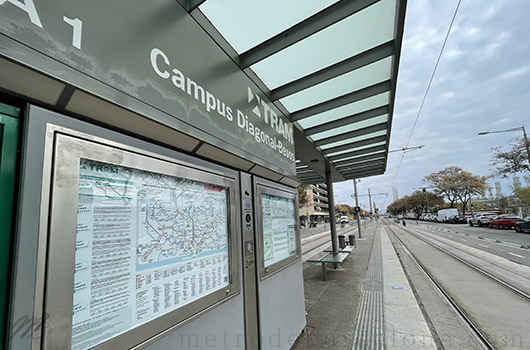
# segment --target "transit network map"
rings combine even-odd
[[[264,266],[266,267],[297,254],[297,248],[295,208],[295,204],[293,199],[285,198],[266,194],[262,194],[262,199],[263,234]]]
[[[227,192],[224,188],[188,180],[163,176],[157,177],[149,175],[145,178],[141,177],[135,181],[142,184],[142,189],[138,192],[139,228],[137,232],[137,263],[141,269],[161,264],[177,262],[194,256],[215,253],[227,248]]]

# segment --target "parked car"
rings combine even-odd
[[[516,232],[530,232],[530,216],[528,216],[526,217],[520,221],[516,222],[514,228]]]
[[[466,219],[465,215],[451,215],[447,220],[447,222],[454,224],[458,224],[465,223],[463,224],[467,223],[467,219]]]
[[[513,228],[518,221],[521,221],[521,218],[519,216],[509,215],[501,215],[495,217],[489,221],[488,225],[490,228],[494,227],[502,229],[505,228]]]
[[[471,218],[468,220],[470,226],[473,227],[474,225],[478,225],[480,227],[487,225],[491,219],[497,216],[497,214],[491,213],[483,213],[479,214],[476,214]]]

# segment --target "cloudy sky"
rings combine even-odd
[[[423,149],[406,153],[398,173],[398,166],[402,156],[402,152],[390,153],[387,170],[384,175],[363,179],[358,185],[359,194],[366,195],[369,187],[372,193],[389,193],[372,197],[378,207],[384,208],[393,201],[392,184],[397,187],[400,197],[409,194],[422,185],[421,180],[426,175],[452,165],[458,166],[477,175],[490,176],[491,148],[508,144],[515,137],[521,136],[523,132],[515,132],[481,136],[476,135],[481,131],[503,130],[524,125],[530,132],[530,26],[530,0],[463,0],[458,13],[433,82],[409,146],[425,145]],[[409,0],[407,12],[390,146],[391,150],[401,148],[406,145],[435,64],[456,7],[459,0]],[[352,181],[335,184],[335,202],[352,204]],[[504,195],[511,192],[512,178],[489,180],[490,185],[494,186],[494,181],[501,181]],[[369,207],[368,196],[361,196],[361,206]]]

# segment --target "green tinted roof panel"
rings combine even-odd
[[[365,88],[374,84],[382,82],[389,79],[391,75],[392,63],[392,57],[389,57],[355,70],[307,89],[282,99],[279,101],[287,108],[288,112],[292,112],[303,109],[345,94]]]
[[[336,2],[338,0],[300,0],[280,1],[218,0],[207,0],[199,8],[236,51],[240,54],[311,16],[317,13]]]
[[[253,70],[267,86],[273,89],[350,57],[393,39],[394,35],[396,0],[381,0],[375,4],[321,31],[275,54],[252,66]],[[246,32],[240,35],[248,35]]]
[[[370,109],[383,106],[389,104],[389,93],[385,92],[359,101],[321,113],[312,116],[298,121],[299,125],[304,129],[306,129],[343,118],[346,116],[357,114]]]

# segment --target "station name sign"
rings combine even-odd
[[[243,129],[258,143],[264,143],[289,159],[294,162],[295,158],[294,153],[284,146],[285,141],[294,146],[293,129],[292,124],[284,122],[267,102],[263,100],[248,87],[248,103],[252,103],[256,100],[256,105],[253,109],[252,112],[280,135],[284,141],[276,138],[252,123],[247,115],[239,109],[233,108],[198,84],[193,79],[185,76],[178,68],[173,68],[167,55],[161,49],[155,48],[150,53],[152,69],[163,79],[169,79],[176,88],[187,94],[203,104],[208,113],[216,113],[221,117],[231,122],[237,121],[237,127]]]
[[[0,0],[0,33],[14,41],[0,55],[32,66],[27,54],[43,55],[50,59],[50,64],[33,68],[62,80],[80,82],[79,74],[94,79],[123,93],[130,98],[154,108],[171,118],[164,117],[164,123],[173,128],[221,148],[286,176],[296,176],[293,125],[200,27],[178,2],[163,0],[144,2],[133,2],[118,0],[102,3],[96,8],[90,2],[65,0]],[[132,103],[119,99],[106,88],[97,89],[93,83],[89,92],[125,106],[150,118]],[[74,69],[58,76],[55,66],[58,61]],[[21,52],[20,43],[24,45],[26,51]],[[83,84],[76,83],[78,88],[83,89]],[[68,74],[77,74],[73,78]]]

